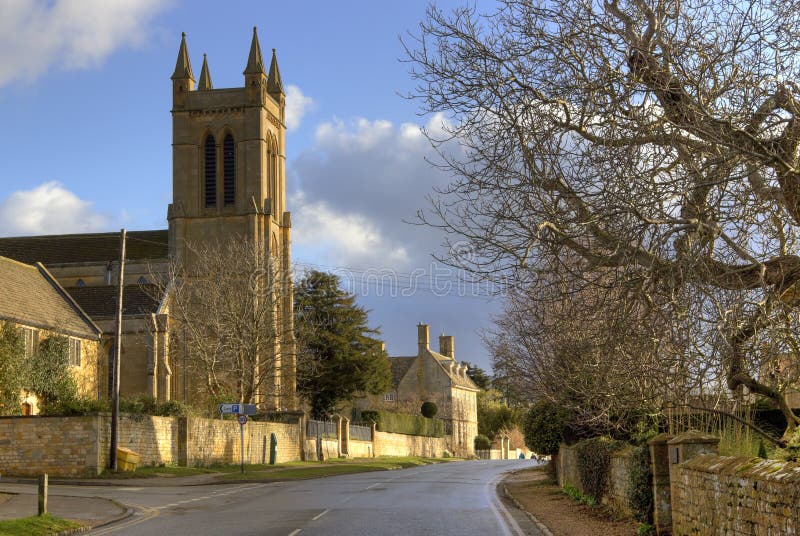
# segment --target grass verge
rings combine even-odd
[[[377,457],[379,458],[331,459],[321,462],[288,462],[274,465],[258,464],[245,464],[245,474],[240,473],[241,469],[240,464],[211,465],[207,467],[147,466],[139,467],[134,471],[114,473],[106,470],[97,478],[106,479],[119,479],[191,476],[202,474],[215,474],[226,480],[261,480],[268,481],[305,479],[372,471],[400,469],[450,461],[455,459],[415,457]]]
[[[4,536],[8,535],[21,536],[43,536],[48,535],[69,529],[77,529],[83,525],[75,522],[45,514],[42,516],[35,516],[24,518],[0,521],[0,535]]]

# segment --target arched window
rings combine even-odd
[[[138,284],[143,285],[148,284],[148,281],[146,277],[142,276],[137,280]]]
[[[85,287],[85,281],[82,279],[78,279],[76,283],[76,287],[81,288]]]
[[[33,414],[33,405],[27,402],[23,402],[22,405],[22,415],[27,416],[29,416]]]
[[[204,148],[204,153],[205,163],[204,167],[205,189],[205,206],[210,208],[216,207],[216,202],[217,198],[216,191],[217,179],[216,166],[216,145],[214,137],[209,134],[205,141]]]
[[[233,135],[227,134],[224,139],[223,146],[223,182],[224,206],[231,206],[235,204],[235,149]]]

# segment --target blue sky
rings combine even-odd
[[[456,286],[457,276],[432,263],[431,253],[441,252],[442,238],[432,230],[402,223],[427,205],[426,196],[449,179],[423,161],[431,150],[418,128],[436,129],[442,118],[418,115],[419,103],[401,97],[413,89],[399,36],[415,31],[428,3],[420,1],[281,2],[125,0],[21,1],[0,2],[0,142],[3,158],[0,227],[1,236],[166,228],[166,207],[171,199],[171,81],[181,33],[185,30],[195,77],[199,76],[203,53],[207,53],[214,88],[241,86],[253,27],[257,25],[261,46],[266,56],[276,47],[291,114],[287,139],[288,204],[293,214],[294,260],[302,265],[335,271],[352,283],[373,324],[381,326],[390,355],[410,355],[416,352],[416,323],[430,323],[433,342],[441,331],[456,336],[456,357],[490,367],[478,333],[491,326],[490,315],[500,311],[500,299],[487,300],[484,291]],[[404,282],[417,281],[413,292]],[[457,2],[438,2],[445,8]]]

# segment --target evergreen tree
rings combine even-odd
[[[476,385],[478,387],[483,390],[487,390],[491,388],[491,383],[492,379],[486,371],[475,364],[466,361],[464,362],[468,367],[467,374]]]
[[[312,415],[316,418],[322,418],[334,412],[341,403],[360,393],[380,394],[389,388],[391,380],[391,370],[388,358],[379,340],[372,336],[380,334],[378,330],[368,327],[368,312],[355,304],[355,296],[339,288],[339,280],[335,275],[312,270],[296,285],[294,296],[295,328],[298,347],[297,382],[297,392],[310,403]]]

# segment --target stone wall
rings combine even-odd
[[[672,511],[673,533],[678,534],[726,534],[739,535],[800,534],[800,464],[753,458],[739,458],[705,454],[690,459],[676,466],[676,477],[672,479]]]
[[[339,447],[339,443],[337,439],[321,439],[321,451],[323,460],[334,458],[338,458],[340,454]],[[317,455],[316,438],[310,438],[305,440],[304,449],[304,460],[309,461],[317,461]]]
[[[57,417],[0,417],[0,473],[21,476],[34,476],[45,472],[52,476],[96,476],[108,466],[109,460],[111,418],[109,414],[91,416]],[[119,446],[129,448],[141,456],[140,465],[207,465],[215,463],[238,463],[240,459],[240,430],[237,422],[196,418],[159,417],[121,414],[120,418]],[[249,421],[244,428],[245,463],[264,463],[269,461],[270,434],[275,433],[278,441],[277,462],[301,460],[300,425]]]
[[[186,464],[190,466],[205,466],[217,463],[240,463],[240,427],[236,421],[198,418],[188,417],[186,421]],[[300,426],[296,424],[289,424],[249,421],[244,427],[244,463],[269,463],[269,454],[270,434],[275,432],[278,444],[277,463],[301,459],[300,444]]]
[[[627,447],[612,453],[610,462],[606,496],[601,498],[601,502],[612,506],[619,512],[625,515],[630,515],[628,495],[631,468],[633,462],[630,448]],[[570,486],[577,488],[581,493],[585,493],[580,478],[578,454],[575,447],[561,444],[557,458],[555,456],[559,487]]]
[[[73,417],[69,418],[53,417],[29,416],[25,417],[0,417],[0,474],[6,474],[22,476],[33,476],[43,473],[47,473],[53,476],[68,476],[72,477],[91,476],[98,474],[104,466],[101,458],[98,438],[102,416]]]
[[[353,458],[368,458],[373,457],[374,453],[373,444],[371,441],[362,441],[350,439],[348,449],[348,455]]]
[[[373,438],[374,442],[374,451],[376,456],[410,456],[441,457],[445,448],[446,438],[442,438],[407,435],[376,431]]]
[[[558,455],[556,458],[556,464],[558,483],[559,487],[572,486],[578,489],[583,493],[578,466],[578,462],[577,449],[573,447],[562,444],[559,449]]]

